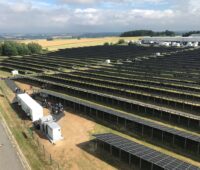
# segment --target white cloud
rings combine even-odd
[[[197,0],[190,0],[189,3],[189,7],[188,5],[189,9],[188,7],[189,12],[193,13],[195,15],[200,15],[200,2]]]
[[[69,17],[68,17],[64,15],[59,15],[61,16],[57,16],[53,17],[55,16],[51,17],[52,22],[55,22],[59,24],[64,24],[68,22],[69,21]]]
[[[152,3],[159,3],[163,1],[164,0],[57,0],[64,3],[77,3],[84,4],[99,3],[147,3],[145,2]]]
[[[200,26],[199,18],[200,14],[200,7],[199,0],[188,0],[187,3],[183,0],[172,0],[168,0],[173,4],[162,10],[158,8],[154,8],[148,9],[147,7],[143,8],[135,8],[121,9],[115,8],[114,3],[112,8],[107,9],[102,7],[100,9],[98,5],[90,7],[90,5],[83,8],[83,6],[75,5],[54,4],[54,5],[45,2],[34,0],[14,0],[8,1],[4,0],[0,0],[0,4],[1,8],[0,13],[0,32],[78,32],[117,31],[121,31],[135,29],[154,29],[159,30],[168,29],[179,30],[198,29]],[[142,3],[146,2],[158,4],[168,2],[164,0],[115,0],[115,3],[137,2]],[[95,4],[97,0],[73,0],[76,3],[84,3],[88,4],[91,3]],[[70,3],[72,0],[66,0],[64,1]],[[106,2],[114,2],[114,0],[109,0]],[[98,1],[104,2],[106,0],[98,0]]]
[[[72,22],[77,25],[88,26],[97,26],[103,24],[103,20],[105,20],[101,17],[103,17],[102,12],[103,11],[92,8],[88,8],[86,9],[75,9],[75,10],[72,16],[72,20],[73,20]]]
[[[98,12],[98,10],[94,8],[88,8],[84,9],[75,9],[74,13],[75,12],[77,14],[83,14],[94,13]]]
[[[158,10],[149,10],[133,9],[135,10],[131,10],[130,13],[134,18],[139,17],[141,20],[141,18],[150,19],[163,19],[161,18],[165,19],[174,17],[174,12],[171,10],[166,10],[162,11]]]
[[[21,3],[18,3],[14,5],[12,5],[10,6],[11,10],[13,10],[15,12],[26,12],[32,8],[31,4],[26,3],[28,4]]]

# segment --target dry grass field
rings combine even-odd
[[[11,73],[3,71],[4,70],[0,70],[0,78],[6,78],[12,75],[11,74]]]
[[[47,48],[50,51],[54,51],[59,49],[70,48],[82,47],[91,46],[102,45],[106,42],[112,43],[116,43],[121,39],[123,39],[127,41],[130,40],[137,40],[141,38],[141,37],[107,37],[103,38],[90,38],[72,39],[56,39],[52,41],[47,41],[46,39],[30,40],[25,40],[19,41],[25,43],[35,42],[40,44],[43,48]]]

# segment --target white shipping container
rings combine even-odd
[[[49,138],[53,143],[59,140],[63,139],[61,132],[61,127],[55,122],[51,122],[47,123],[47,134]]]
[[[43,117],[43,107],[33,99],[26,93],[22,94],[18,94],[17,96],[18,104],[21,105],[22,110],[29,116],[33,123],[34,122],[38,120]]]

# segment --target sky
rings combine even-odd
[[[166,30],[166,29],[176,31],[200,30],[200,0],[0,0],[0,33],[72,33],[95,32],[119,32],[142,29],[149,29],[157,31]]]

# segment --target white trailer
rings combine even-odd
[[[55,122],[49,122],[44,124],[46,124],[47,133],[46,131],[46,134],[47,136],[52,143],[56,143],[55,142],[63,139],[61,132],[61,127]]]
[[[26,93],[22,93],[24,94],[17,94],[17,99],[18,103],[21,107],[24,112],[29,116],[33,123],[34,122],[38,120],[43,117],[43,107],[33,99]]]

